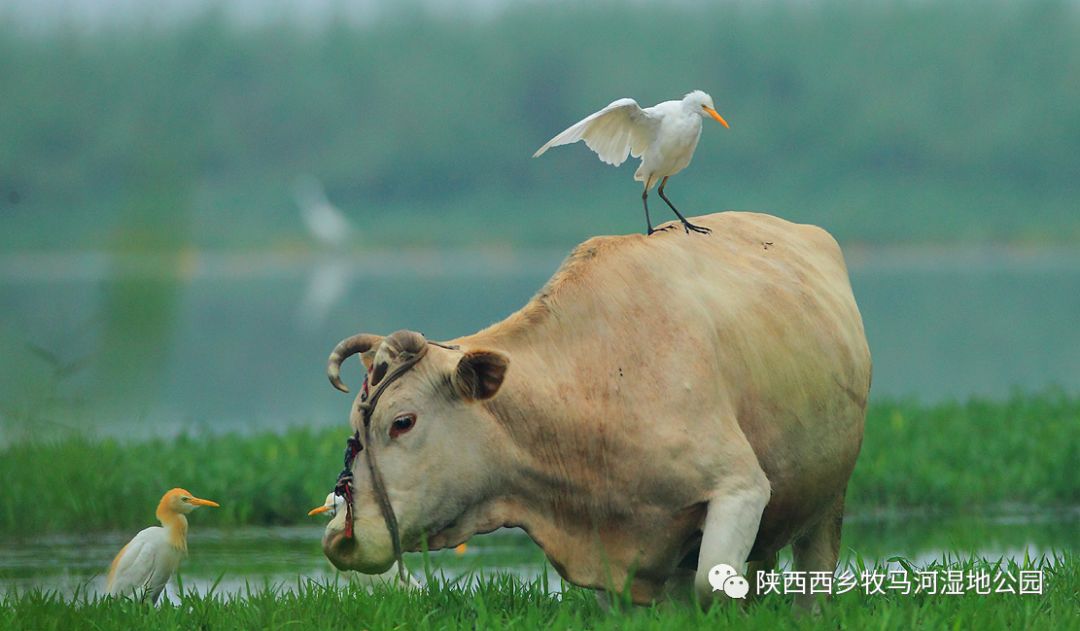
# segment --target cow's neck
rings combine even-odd
[[[614,581],[620,587],[637,558],[617,558],[637,550],[638,545],[627,545],[628,522],[634,516],[627,514],[623,497],[614,497],[597,483],[598,458],[605,458],[603,436],[598,436],[597,421],[584,407],[567,403],[588,400],[574,371],[560,365],[561,358],[549,344],[540,344],[538,334],[475,340],[469,342],[503,350],[511,356],[512,367],[498,395],[485,406],[509,439],[512,448],[506,450],[501,468],[506,471],[501,493],[488,504],[485,521],[522,527],[543,549],[561,575],[579,585],[603,587]]]

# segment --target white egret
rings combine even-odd
[[[659,182],[658,193],[681,221],[686,232],[709,233],[709,228],[692,224],[681,214],[663,192],[668,178],[688,167],[699,140],[704,116],[709,116],[727,128],[728,124],[716,110],[711,96],[699,89],[686,94],[683,99],[667,101],[642,109],[635,100],[628,98],[618,99],[557,135],[537,150],[533,157],[538,157],[552,147],[573,143],[582,140],[605,163],[618,167],[630,156],[641,159],[641,163],[634,175],[635,180],[645,183],[642,197],[649,235],[655,232],[650,220],[647,199],[649,189]]]
[[[344,498],[333,493],[329,493],[326,497],[323,505],[314,508],[309,511],[307,515],[314,515],[328,513],[331,518],[335,517],[339,511],[344,510]],[[358,579],[373,584],[379,582],[396,582],[400,580],[400,577],[396,567],[394,566],[381,574],[368,576]],[[412,588],[418,588],[422,586],[407,571],[408,581],[405,586]]]
[[[216,502],[195,497],[185,489],[173,488],[161,498],[155,514],[162,525],[150,527],[141,531],[121,549],[112,562],[107,579],[107,593],[113,595],[130,596],[138,600],[149,598],[152,603],[156,602],[171,576],[187,553],[187,537],[188,524],[186,515],[200,506],[219,507]]]
[[[334,518],[338,511],[344,507],[344,498],[332,492],[326,496],[324,504],[318,507],[311,509],[308,513],[309,516],[325,513],[329,513],[329,517]]]

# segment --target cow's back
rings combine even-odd
[[[580,246],[563,270],[570,278],[552,280],[567,287],[560,301],[565,313],[576,309],[588,337],[601,340],[590,373],[612,375],[621,397],[599,397],[625,419],[629,434],[651,437],[641,442],[641,457],[666,462],[678,453],[683,464],[671,472],[685,481],[696,473],[703,487],[721,469],[712,457],[707,437],[725,441],[732,418],[750,442],[774,489],[766,521],[800,524],[810,517],[801,513],[831,504],[825,496],[843,490],[860,447],[871,373],[869,350],[841,251],[826,231],[759,213],[725,212],[693,219],[713,230],[710,235],[684,234],[680,228],[651,236],[637,235],[593,238]],[[606,393],[606,386],[597,384],[593,395]],[[784,540],[792,533],[778,532],[776,536]]]

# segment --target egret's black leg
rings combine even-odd
[[[647,235],[652,235],[654,232],[665,231],[673,226],[665,226],[664,228],[654,229],[651,223],[647,201],[648,183],[647,183],[643,191],[642,196],[643,204],[648,228]]]
[[[682,223],[684,228],[687,233],[691,231],[697,232],[703,234],[707,234],[711,233],[711,229],[703,226],[699,226],[691,223],[681,214],[667,197],[664,192],[664,188],[668,179],[667,175],[662,180],[658,190],[659,195],[677,216]]]
[[[652,228],[647,201],[647,193],[648,189],[644,188],[642,195],[642,198],[645,214],[647,225],[647,236],[652,234],[656,231]]]

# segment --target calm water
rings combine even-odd
[[[1080,539],[1080,508],[1063,512],[978,518],[918,517],[867,518],[851,517],[845,525],[844,558],[849,560],[856,551],[865,559],[883,561],[898,555],[922,564],[944,557],[965,559],[972,555],[995,560],[1002,557],[1020,560],[1077,549]],[[218,593],[237,593],[269,585],[288,590],[309,579],[321,581],[372,580],[359,575],[338,573],[323,557],[320,546],[322,527],[254,528],[220,531],[194,523],[189,542],[190,556],[180,570],[185,589],[205,592],[213,586]],[[133,533],[107,533],[84,537],[68,535],[18,540],[0,540],[0,593],[40,588],[71,594],[77,590],[94,594],[104,590],[104,575],[113,556]],[[561,581],[538,548],[519,530],[505,530],[472,539],[463,555],[450,550],[430,554],[429,563],[433,573],[447,579],[472,580],[480,573],[508,572],[530,579],[547,572],[550,585],[557,588]],[[406,565],[421,583],[424,579],[424,560],[420,554],[406,555]],[[178,587],[174,580],[166,592],[174,596]],[[790,564],[790,558],[781,557],[781,564]]]
[[[0,417],[8,428],[21,422],[40,432],[74,426],[114,431],[166,434],[203,428],[245,430],[294,424],[344,424],[347,400],[329,387],[323,375],[325,357],[336,340],[361,330],[384,333],[410,327],[438,340],[470,332],[504,317],[523,304],[558,266],[565,252],[479,251],[397,251],[342,259],[309,255],[215,255],[191,252],[171,258],[129,259],[96,254],[0,256],[0,347],[6,359],[0,363]],[[974,395],[1005,397],[1011,388],[1034,389],[1054,384],[1080,391],[1080,253],[1069,250],[1010,251],[994,249],[880,250],[849,247],[846,254],[875,360],[873,397],[910,395],[926,401]]]

